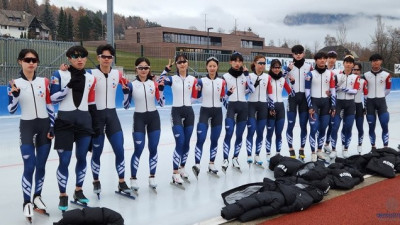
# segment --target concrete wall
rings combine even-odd
[[[7,108],[8,102],[7,87],[5,86],[0,86],[0,116],[5,116],[10,115],[8,112]],[[164,95],[166,99],[166,103],[167,105],[171,105],[172,103],[172,99],[171,88],[168,86],[166,86],[164,91]],[[123,96],[120,85],[118,87],[116,101],[117,108],[122,108],[122,104]],[[392,78],[392,90],[400,90],[400,78]],[[15,114],[15,115],[19,115],[20,113],[19,108]],[[286,95],[287,97],[287,92],[283,91],[285,97]],[[134,108],[134,103],[130,106]]]

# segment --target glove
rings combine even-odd
[[[171,70],[166,66],[164,69],[165,71],[170,72]]]
[[[259,77],[258,76],[254,84],[255,89],[258,85],[259,85],[260,81]]]
[[[17,98],[18,97],[20,93],[20,89],[16,89],[18,90],[16,91],[11,92],[14,98]]]
[[[127,86],[126,88],[122,88],[123,93],[125,94],[129,94],[130,90]]]
[[[48,131],[48,133],[50,137],[54,137],[54,127],[50,127]]]
[[[233,88],[230,88],[227,93],[228,97],[229,96],[233,94]]]
[[[159,91],[164,91],[164,87],[166,86],[163,85],[159,85],[158,87]]]
[[[249,76],[249,71],[244,71],[243,73],[246,77]]]

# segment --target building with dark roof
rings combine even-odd
[[[335,51],[337,54],[337,59],[340,60],[344,59],[345,56],[350,54],[354,56],[355,60],[358,60],[359,58],[359,56],[353,51],[352,51],[345,47],[341,45],[336,45],[338,46],[327,46],[319,50],[320,51],[326,52],[326,53],[330,51]]]
[[[24,11],[20,11],[6,10],[0,9],[0,36],[17,38],[24,37],[32,39],[43,39],[47,40],[51,37],[49,36],[50,30],[44,23],[34,16]]]

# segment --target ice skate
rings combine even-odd
[[[347,149],[345,150],[343,150],[342,155],[343,153],[343,158],[345,158],[345,159],[350,157],[350,154]]]
[[[100,199],[101,185],[100,181],[98,179],[97,181],[93,181],[93,191],[96,195],[97,194],[98,199]]]
[[[185,186],[184,188],[183,183],[184,181],[182,179],[180,174],[173,174],[172,179],[171,185],[173,185],[183,190],[185,190]]]
[[[226,171],[229,165],[229,160],[228,159],[224,159],[222,165],[222,170],[225,174],[226,172]]]
[[[181,177],[185,182],[190,183],[189,176],[185,170],[185,169],[184,167],[180,167],[178,170],[179,173]]]
[[[34,206],[34,211],[35,211],[41,214],[49,216],[49,215],[46,211],[46,206],[42,200],[40,195],[35,195],[34,198],[33,202]]]
[[[251,156],[248,156],[247,159],[247,163],[249,164],[249,168],[250,166],[253,162],[253,160]]]
[[[269,163],[270,162],[271,154],[270,152],[267,152],[266,157],[266,161]]]
[[[296,154],[294,150],[289,150],[290,156],[291,158],[296,159]]]
[[[328,145],[324,145],[324,150],[326,153],[330,153],[332,150],[332,148]]]
[[[331,159],[335,159],[337,155],[337,154],[336,150],[332,150],[329,155],[329,156]]]
[[[119,182],[118,185],[118,191],[115,191],[115,193],[123,196],[126,197],[133,199],[135,199],[135,196],[133,196],[133,193],[135,193],[134,189],[128,187],[125,181],[121,182]],[[131,179],[131,183],[132,185],[132,180],[135,180],[136,182],[136,179]]]
[[[212,175],[218,178],[219,178],[218,171],[215,167],[214,163],[210,163],[208,166],[208,174]]]
[[[303,162],[305,161],[305,157],[304,150],[299,150],[299,155],[298,159]]]
[[[311,156],[311,160],[312,162],[316,162],[317,160],[317,154],[314,152],[312,152]]]
[[[23,204],[23,211],[24,215],[31,224],[32,222],[33,212],[34,208],[33,204],[29,202],[27,202]]]
[[[197,180],[198,180],[198,176],[200,172],[200,164],[197,164],[193,166],[192,169],[193,172]]]
[[[261,161],[261,159],[259,155],[255,155],[254,159],[254,163],[255,165],[264,169],[265,168],[261,165],[263,165],[263,161]]]
[[[158,192],[156,190],[157,186],[157,185],[155,181],[155,177],[149,177],[149,188],[150,186],[152,190],[156,193]]]
[[[329,155],[328,155],[324,152],[320,150],[318,151],[317,152],[317,159],[323,161],[325,163],[329,163],[331,159],[330,159]]]
[[[59,203],[58,207],[60,211],[61,210],[64,213],[68,208],[68,196],[60,196],[59,199]]]
[[[130,181],[130,186],[131,186],[130,188],[134,194],[135,193],[137,196],[138,194],[139,186],[136,178],[131,178]]]
[[[79,190],[77,191],[75,190],[73,197],[74,201],[69,201],[72,203],[79,206],[84,207],[88,207],[88,203],[89,201],[85,196],[83,193],[83,190]]]
[[[238,163],[238,158],[236,157],[235,156],[232,160],[232,167],[236,169],[237,171],[242,172],[240,166],[239,161]]]
[[[361,145],[359,145],[357,146],[357,150],[359,154],[360,156],[362,152],[362,150],[363,150]]]

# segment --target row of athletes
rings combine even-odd
[[[116,51],[110,45],[98,46],[97,52],[100,65],[94,70],[84,70],[87,54],[87,50],[80,46],[71,47],[66,54],[71,66],[64,66],[53,74],[50,82],[44,78],[36,77],[35,72],[40,57],[33,49],[25,49],[20,52],[18,60],[22,67],[21,78],[11,81],[9,87],[9,111],[13,113],[20,104],[21,110],[21,151],[24,161],[24,171],[22,181],[24,197],[24,213],[28,218],[33,208],[45,210],[45,206],[40,196],[44,177],[44,169],[50,148],[50,139],[55,136],[54,146],[60,158],[57,176],[60,193],[59,209],[65,211],[68,207],[68,198],[66,192],[66,186],[68,178],[68,167],[72,152],[73,143],[76,142],[76,186],[73,199],[86,204],[89,200],[83,195],[82,187],[86,171],[86,156],[89,148],[93,148],[91,164],[94,181],[94,191],[100,194],[101,188],[99,179],[100,165],[100,157],[106,135],[109,140],[116,156],[115,164],[119,179],[118,187],[121,192],[131,192],[124,179],[125,167],[123,149],[123,138],[121,126],[115,111],[115,93],[118,83],[122,85],[124,96],[124,107],[128,108],[132,97],[135,103],[134,124],[133,134],[135,149],[131,162],[131,189],[138,190],[136,175],[140,156],[144,148],[146,127],[150,154],[149,162],[150,170],[149,185],[153,188],[157,187],[154,179],[157,163],[157,150],[160,134],[160,121],[155,102],[163,105],[163,85],[170,85],[172,89],[173,103],[171,113],[173,124],[172,128],[176,142],[173,158],[173,184],[182,185],[182,178],[187,179],[188,175],[185,170],[185,166],[189,150],[189,144],[194,124],[194,114],[191,104],[191,97],[202,98],[202,104],[197,131],[198,137],[195,153],[195,165],[192,169],[196,176],[200,171],[200,161],[209,123],[211,127],[211,139],[209,172],[214,174],[218,172],[214,164],[217,148],[217,144],[222,128],[222,105],[227,105],[227,114],[225,120],[226,133],[223,146],[224,154],[223,171],[230,165],[228,159],[231,139],[236,125],[236,138],[234,155],[232,161],[233,167],[240,168],[237,158],[241,147],[243,132],[247,123],[248,133],[246,144],[249,163],[252,163],[253,134],[257,133],[254,163],[262,164],[259,155],[262,146],[263,132],[268,122],[266,145],[268,156],[271,149],[271,140],[275,129],[276,141],[276,151],[280,152],[282,140],[281,135],[283,128],[285,117],[282,93],[284,87],[289,94],[288,124],[287,137],[291,156],[296,158],[292,143],[292,135],[298,109],[301,128],[301,148],[299,152],[300,158],[304,159],[304,148],[307,134],[306,123],[309,118],[311,127],[310,141],[313,161],[317,159],[315,152],[315,138],[317,131],[324,134],[327,124],[326,117],[330,111],[334,121],[341,118],[334,113],[339,105],[340,93],[336,102],[336,89],[344,94],[344,101],[350,94],[354,102],[354,89],[358,90],[359,79],[350,78],[354,67],[354,58],[345,57],[345,71],[336,74],[326,68],[327,53],[316,53],[316,70],[304,62],[304,48],[299,45],[292,47],[293,63],[282,69],[280,60],[273,60],[268,75],[264,73],[266,61],[265,56],[256,56],[251,66],[253,73],[249,74],[247,69],[243,64],[243,57],[240,53],[234,52],[230,59],[231,68],[222,78],[218,77],[218,60],[214,57],[208,58],[206,64],[208,76],[197,80],[188,73],[188,61],[185,55],[178,55],[175,59],[177,74],[173,76],[167,76],[173,63],[169,63],[157,81],[151,73],[149,60],[145,58],[138,58],[135,63],[138,79],[129,83],[120,72],[110,68]],[[367,108],[378,107],[378,115],[383,128],[385,118],[389,119],[384,98],[390,88],[390,75],[381,70],[382,58],[376,54],[371,57],[372,71],[365,74],[366,80],[375,79],[368,95]],[[35,189],[32,205],[31,200],[32,177],[35,170]],[[374,122],[375,118],[375,109],[370,109],[366,118]],[[374,124],[370,128],[371,145],[375,147]],[[318,135],[319,140],[317,153],[321,151],[324,139],[322,135]],[[60,103],[56,120],[52,103]],[[384,129],[384,146],[388,144],[388,131]],[[383,78],[386,87],[378,86]],[[250,92],[248,103],[245,96]],[[380,91],[384,91],[383,102]],[[38,151],[35,156],[35,145]]]

